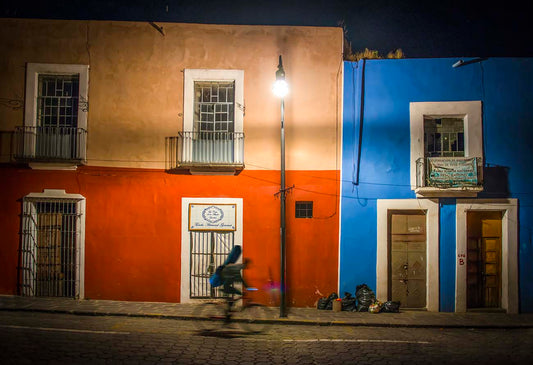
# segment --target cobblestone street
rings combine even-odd
[[[25,312],[0,312],[0,362],[13,364],[28,363],[120,363],[135,364],[158,363],[191,364],[324,364],[334,363],[345,364],[408,364],[446,363],[461,364],[528,364],[533,354],[533,329],[495,329],[407,328],[296,325],[269,325],[266,332],[255,334],[246,334],[237,329],[222,329],[211,332],[200,331],[197,320],[187,320],[102,316],[77,316],[73,315]]]

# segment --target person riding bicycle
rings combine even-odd
[[[246,268],[247,262],[248,264],[248,259],[245,258],[242,264],[231,263],[233,264],[226,264],[221,271],[221,276],[223,283],[223,292],[226,294],[235,294],[240,295],[243,293],[235,287],[235,284],[241,283],[245,289],[247,286],[242,276],[241,271]]]
[[[248,292],[259,290],[255,288],[248,287],[243,279],[242,272],[250,261],[245,257],[242,263],[237,263],[242,251],[240,246],[236,245],[232,249],[225,261],[220,265],[216,266],[212,261],[208,269],[211,274],[209,278],[209,282],[212,288],[220,287],[214,294],[212,289],[213,300],[206,302],[199,306],[197,312],[199,317],[206,320],[202,321],[198,321],[201,329],[210,332],[222,325],[233,330],[232,324],[236,323],[245,331],[249,333],[258,333],[262,331],[267,322],[260,321],[267,316],[267,307],[253,301],[252,296],[247,296]],[[238,313],[239,320],[233,320],[234,313]],[[242,282],[242,288],[238,285],[234,286]],[[216,269],[213,273],[214,266]]]
[[[242,292],[233,286],[237,283],[242,283],[246,289],[247,286],[242,276],[241,271],[246,268],[249,260],[245,258],[243,263],[239,264],[236,263],[241,253],[241,247],[237,244],[229,254],[224,264],[219,266],[210,278],[210,283],[213,287],[217,287],[223,285],[223,293],[230,295],[237,294],[241,296]]]

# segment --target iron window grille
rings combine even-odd
[[[21,256],[19,282],[19,291],[22,296],[62,297],[79,298],[80,270],[80,249],[79,245],[81,213],[79,207],[80,199],[31,198],[25,197],[23,201],[22,228],[21,236]]]
[[[88,80],[89,66],[77,64],[58,64],[28,63],[26,69],[26,93],[24,115],[24,126],[16,127],[13,154],[13,158],[19,162],[38,163],[54,162],[71,165],[84,164],[86,160],[86,144],[88,100]]]
[[[298,218],[312,218],[313,216],[313,202],[311,201],[297,201],[295,205],[295,217]]]
[[[190,290],[190,299],[223,298],[224,294],[221,287],[214,288],[209,284],[209,279],[218,266],[222,265],[234,246],[234,232],[200,231],[190,231],[190,276],[189,280]]]
[[[37,124],[41,126],[52,127],[77,127],[79,94],[79,75],[61,75],[39,74],[38,79],[37,114]]]
[[[194,84],[194,91],[195,97],[194,104],[194,127],[196,132],[234,132],[234,114],[235,82],[196,81]],[[201,134],[199,137],[202,138]]]
[[[448,117],[444,118],[438,118],[424,117],[424,133],[425,157],[464,157],[464,120],[461,118]]]

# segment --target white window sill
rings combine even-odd
[[[30,163],[28,164],[31,169],[38,170],[76,170],[78,165],[77,164],[67,163]]]
[[[420,187],[415,189],[416,196],[419,197],[477,197],[478,193],[483,192],[483,187],[467,187],[447,188],[425,187]]]

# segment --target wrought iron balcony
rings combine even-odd
[[[416,163],[416,191],[418,194],[429,195],[428,193],[445,190],[449,191],[478,193],[483,190],[483,159],[480,157],[429,157],[427,158],[419,158]]]
[[[20,162],[73,162],[79,164],[86,162],[86,143],[87,131],[81,128],[67,127],[24,126],[15,128],[14,159]]]
[[[240,132],[179,132],[178,136],[170,137],[166,137],[166,170],[170,172],[176,172],[187,170],[192,173],[199,172],[228,172],[239,173],[244,167],[244,133]]]

